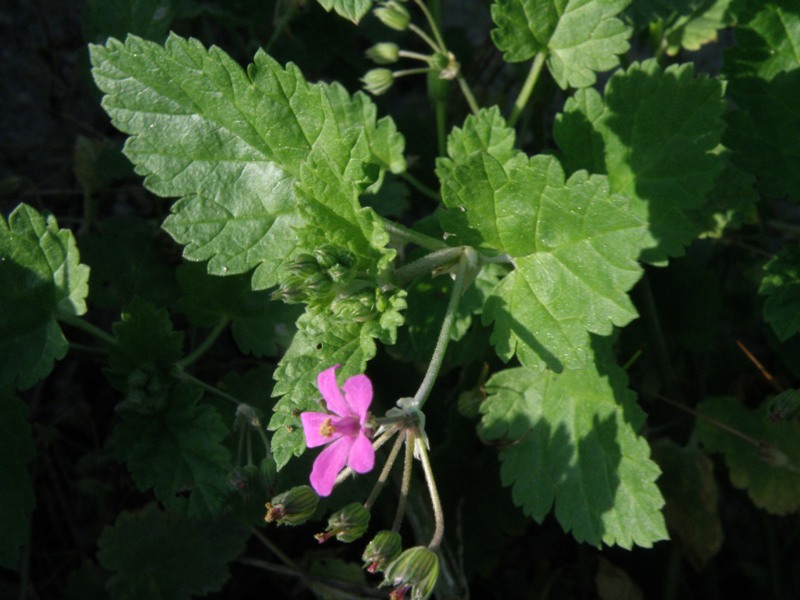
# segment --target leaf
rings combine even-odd
[[[19,568],[20,548],[29,543],[30,535],[30,517],[36,503],[32,480],[27,467],[35,457],[36,451],[31,427],[28,421],[28,408],[22,401],[7,392],[0,391],[0,412],[3,416],[0,420],[0,489],[4,490],[0,496],[0,566],[7,569],[15,569]]]
[[[626,293],[642,275],[637,261],[644,225],[630,210],[628,203],[623,197],[610,195],[605,177],[578,172],[565,182],[563,171],[555,158],[548,156],[527,157],[519,155],[504,166],[486,152],[475,153],[442,181],[442,195],[448,210],[440,219],[453,244],[469,244],[490,252],[509,254],[516,268],[500,282],[486,303],[482,316],[486,324],[494,322],[492,341],[500,357],[507,361],[516,354],[522,363],[534,369],[547,365],[550,369],[583,368],[590,358],[588,332],[608,336],[613,325],[622,326],[638,315]]]
[[[668,438],[664,438],[653,444],[653,457],[663,472],[658,483],[666,502],[664,514],[671,536],[679,545],[684,555],[695,569],[702,570],[719,551],[724,539],[718,504],[718,490],[713,471],[713,464],[709,457],[695,446],[681,447]]]
[[[221,277],[208,274],[204,264],[186,263],[177,268],[178,281],[185,294],[178,302],[178,306],[189,318],[193,324],[210,328],[216,326],[224,319],[231,319],[231,331],[240,350],[246,354],[252,354],[257,357],[274,356],[278,353],[278,347],[288,347],[294,330],[294,323],[302,311],[299,307],[272,300],[268,292],[251,290],[249,274]]]
[[[102,103],[117,128],[131,135],[124,150],[151,191],[163,197],[179,197],[163,227],[180,243],[186,245],[183,256],[192,261],[208,260],[209,273],[221,275],[253,271],[253,288],[263,290],[278,283],[278,269],[298,247],[297,233],[304,225],[293,189],[295,179],[313,148],[319,158],[341,150],[343,139],[362,142],[360,157],[375,165],[370,184],[379,178],[384,159],[391,169],[402,169],[402,139],[388,118],[375,123],[375,110],[363,93],[349,99],[341,87],[307,83],[296,66],[289,64],[284,68],[260,50],[246,72],[218,48],[205,49],[199,42],[171,35],[163,48],[130,35],[124,44],[112,39],[104,46],[91,46],[93,73],[98,87],[106,93]]]
[[[796,133],[800,128],[800,108],[796,100],[800,93],[800,56],[797,49],[800,45],[800,2],[794,0],[784,3],[765,2],[750,21],[736,29],[737,47],[726,53],[724,71],[729,81],[728,94],[738,109],[727,115],[728,127],[724,143],[734,151],[733,158],[737,165],[755,175],[760,189],[766,195],[800,201],[800,173],[796,167],[800,158],[800,139]]]
[[[120,322],[114,324],[112,328],[117,344],[109,348],[109,366],[104,372],[114,386],[123,391],[128,391],[134,379],[138,378],[143,371],[155,370],[153,375],[164,379],[169,377],[172,366],[182,355],[183,333],[174,331],[166,309],[157,308],[144,300],[136,298],[122,313]]]
[[[681,255],[685,246],[707,227],[706,206],[716,179],[724,167],[724,161],[715,150],[719,143],[723,128],[721,116],[725,107],[720,82],[705,76],[695,77],[692,64],[674,65],[662,70],[655,61],[649,60],[613,75],[606,86],[604,102],[594,89],[579,90],[566,104],[564,113],[557,118],[554,135],[570,166],[608,174],[611,191],[631,198],[633,212],[650,224],[644,259],[654,263],[666,262],[667,257]]]
[[[437,159],[437,173],[440,179],[444,179],[455,167],[477,152],[485,151],[499,162],[504,165],[522,153],[514,148],[516,135],[513,128],[509,128],[496,105],[487,109],[481,109],[478,115],[470,115],[466,118],[462,128],[454,127],[448,136],[447,143],[447,151],[448,157],[441,157]]]
[[[795,335],[800,331],[800,246],[790,246],[785,248],[767,263],[764,267],[765,271],[758,293],[767,297],[763,310],[764,318],[772,327],[778,337],[782,342]]]
[[[787,515],[800,509],[800,422],[795,420],[774,422],[769,417],[769,400],[755,411],[748,409],[732,398],[712,398],[701,403],[697,408],[700,413],[706,415],[739,432],[762,443],[761,447],[757,448],[741,438],[703,420],[698,420],[696,424],[698,437],[708,451],[722,453],[729,470],[730,479],[735,487],[746,490],[755,505],[773,514]]]
[[[618,55],[625,53],[629,49],[628,39],[632,32],[630,27],[617,17],[629,4],[628,0],[495,0],[491,10],[493,20],[497,27],[491,33],[495,45],[502,51],[507,62],[518,62],[530,59],[540,52],[546,54],[548,69],[561,88],[565,89],[569,86],[578,88],[593,85],[596,80],[596,73],[610,70],[619,64]]]
[[[581,370],[535,373],[523,368],[508,369],[494,374],[485,385],[488,396],[481,407],[483,436],[500,443],[501,479],[504,486],[512,486],[512,500],[539,523],[555,505],[555,518],[566,531],[571,531],[576,540],[598,546],[602,543],[630,548],[633,544],[648,547],[668,536],[660,510],[664,502],[655,482],[660,470],[650,458],[647,442],[636,434],[645,418],[635,401],[622,370],[611,364],[601,372],[594,366]]]
[[[227,564],[244,552],[250,530],[228,515],[209,521],[191,519],[170,511],[161,511],[152,503],[140,511],[120,513],[113,525],[104,528],[98,540],[98,560],[111,574],[107,584],[115,599],[147,598],[153,600],[182,600],[219,591],[231,575]]]
[[[76,317],[86,313],[85,299],[88,293],[89,268],[82,264],[72,232],[67,229],[59,229],[55,218],[51,215],[44,217],[29,205],[20,204],[8,215],[8,221],[0,218],[0,330],[0,354],[4,359],[0,364],[0,388],[13,383],[20,389],[30,388],[49,374],[55,361],[64,357],[67,351],[67,342],[56,320],[59,316]]]
[[[165,407],[152,415],[126,411],[114,432],[114,442],[118,457],[126,463],[137,486],[142,490],[153,489],[155,495],[167,508],[184,510],[188,517],[208,518],[219,514],[229,493],[227,477],[232,467],[230,454],[222,442],[229,432],[218,413],[212,407],[198,403],[201,393],[191,386],[183,384],[172,388]]]
[[[318,0],[319,4],[329,13],[332,9],[339,15],[352,21],[357,24],[365,14],[369,11],[372,6],[373,0]]]

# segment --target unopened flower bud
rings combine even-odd
[[[376,68],[368,71],[361,80],[365,90],[374,95],[381,95],[390,89],[394,81],[394,75],[391,70],[383,68]]]
[[[399,31],[403,31],[407,29],[410,23],[410,15],[407,9],[401,4],[395,0],[390,0],[387,2],[383,2],[382,5],[374,9],[375,16],[386,26]]]
[[[333,537],[342,542],[351,542],[361,537],[366,531],[369,525],[370,515],[369,511],[360,503],[355,502],[346,506],[333,514],[329,519],[327,528],[324,532],[314,535],[319,543],[323,543]]]
[[[290,489],[276,496],[265,505],[267,510],[265,521],[269,523],[274,521],[281,525],[299,525],[310,519],[316,510],[319,498],[312,488],[306,485],[302,485]]]
[[[344,319],[359,322],[365,322],[373,319],[377,316],[375,295],[373,291],[365,290],[364,291],[337,299],[331,306],[332,311],[338,316]]]
[[[399,57],[399,47],[396,43],[390,42],[382,42],[374,45],[365,52],[367,58],[380,65],[392,64],[398,61]]]
[[[362,555],[366,570],[371,573],[375,573],[383,570],[391,562],[398,557],[402,549],[402,541],[399,533],[387,530],[384,530],[379,532],[371,542],[366,547]]]
[[[399,557],[390,563],[384,572],[385,578],[381,585],[390,585],[394,587],[390,595],[391,600],[400,600],[405,598],[405,594],[410,591],[412,600],[425,600],[431,595],[438,577],[439,567],[437,555],[426,547],[416,546],[401,553]]]

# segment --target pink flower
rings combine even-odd
[[[319,373],[317,380],[317,385],[326,403],[327,413],[305,412],[301,414],[307,447],[311,448],[328,444],[315,460],[310,477],[311,485],[320,496],[329,496],[338,475],[346,465],[357,473],[367,473],[374,467],[375,453],[369,438],[371,432],[366,423],[373,393],[370,379],[362,374],[349,378],[340,389],[337,383],[335,371],[341,365],[337,365]]]

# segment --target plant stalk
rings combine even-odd
[[[508,123],[509,127],[514,127],[522,112],[529,100],[536,83],[538,79],[545,61],[546,56],[544,52],[539,52],[535,57],[527,77],[515,101]]]
[[[444,530],[444,519],[442,507],[431,465],[427,449],[423,440],[418,437],[415,441],[418,450],[430,496],[435,520],[435,527],[433,535],[427,547],[433,551],[437,550],[443,538]]]

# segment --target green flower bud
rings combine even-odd
[[[302,279],[315,275],[320,271],[318,263],[315,257],[309,254],[300,254],[292,261],[287,266],[287,272],[290,274]]]
[[[398,557],[402,549],[402,543],[400,534],[392,531],[384,530],[379,532],[371,542],[366,547],[362,555],[366,570],[371,573],[375,573],[381,571],[391,562]]]
[[[408,10],[401,4],[395,0],[390,0],[387,2],[383,2],[381,6],[372,10],[376,17],[386,26],[399,31],[403,31],[407,29],[410,23],[410,16]]]
[[[344,542],[351,542],[361,537],[366,531],[369,525],[370,515],[369,511],[360,503],[355,502],[346,506],[333,514],[329,519],[327,528],[324,532],[314,535],[319,543],[323,543],[335,536],[337,540]]]
[[[260,467],[261,476],[265,486],[268,490],[275,485],[277,478],[277,465],[275,459],[271,456],[261,460]]]
[[[344,319],[360,322],[365,322],[374,319],[377,315],[375,295],[373,291],[368,290],[364,290],[353,295],[341,297],[330,306],[334,314]]]
[[[391,70],[383,68],[377,68],[368,71],[361,80],[365,90],[374,95],[380,95],[386,92],[393,85],[394,79],[394,75]]]
[[[404,598],[406,593],[410,591],[412,600],[425,600],[431,595],[438,577],[439,567],[437,555],[426,547],[416,546],[405,551],[386,568],[384,573],[385,579],[381,585],[390,585],[395,586],[390,595],[390,600],[400,600]]]
[[[296,525],[301,524],[308,520],[315,512],[319,501],[319,497],[310,486],[302,485],[290,489],[276,496],[269,502],[265,504],[266,510],[265,521],[269,523],[274,521],[281,525]]]
[[[332,290],[333,285],[333,281],[327,273],[316,273],[316,274],[308,278],[305,282],[308,292],[307,292],[310,296],[315,297],[326,295]]]
[[[382,65],[391,64],[397,62],[399,58],[399,47],[396,43],[388,42],[382,42],[374,45],[365,52],[366,57],[377,64]]]

